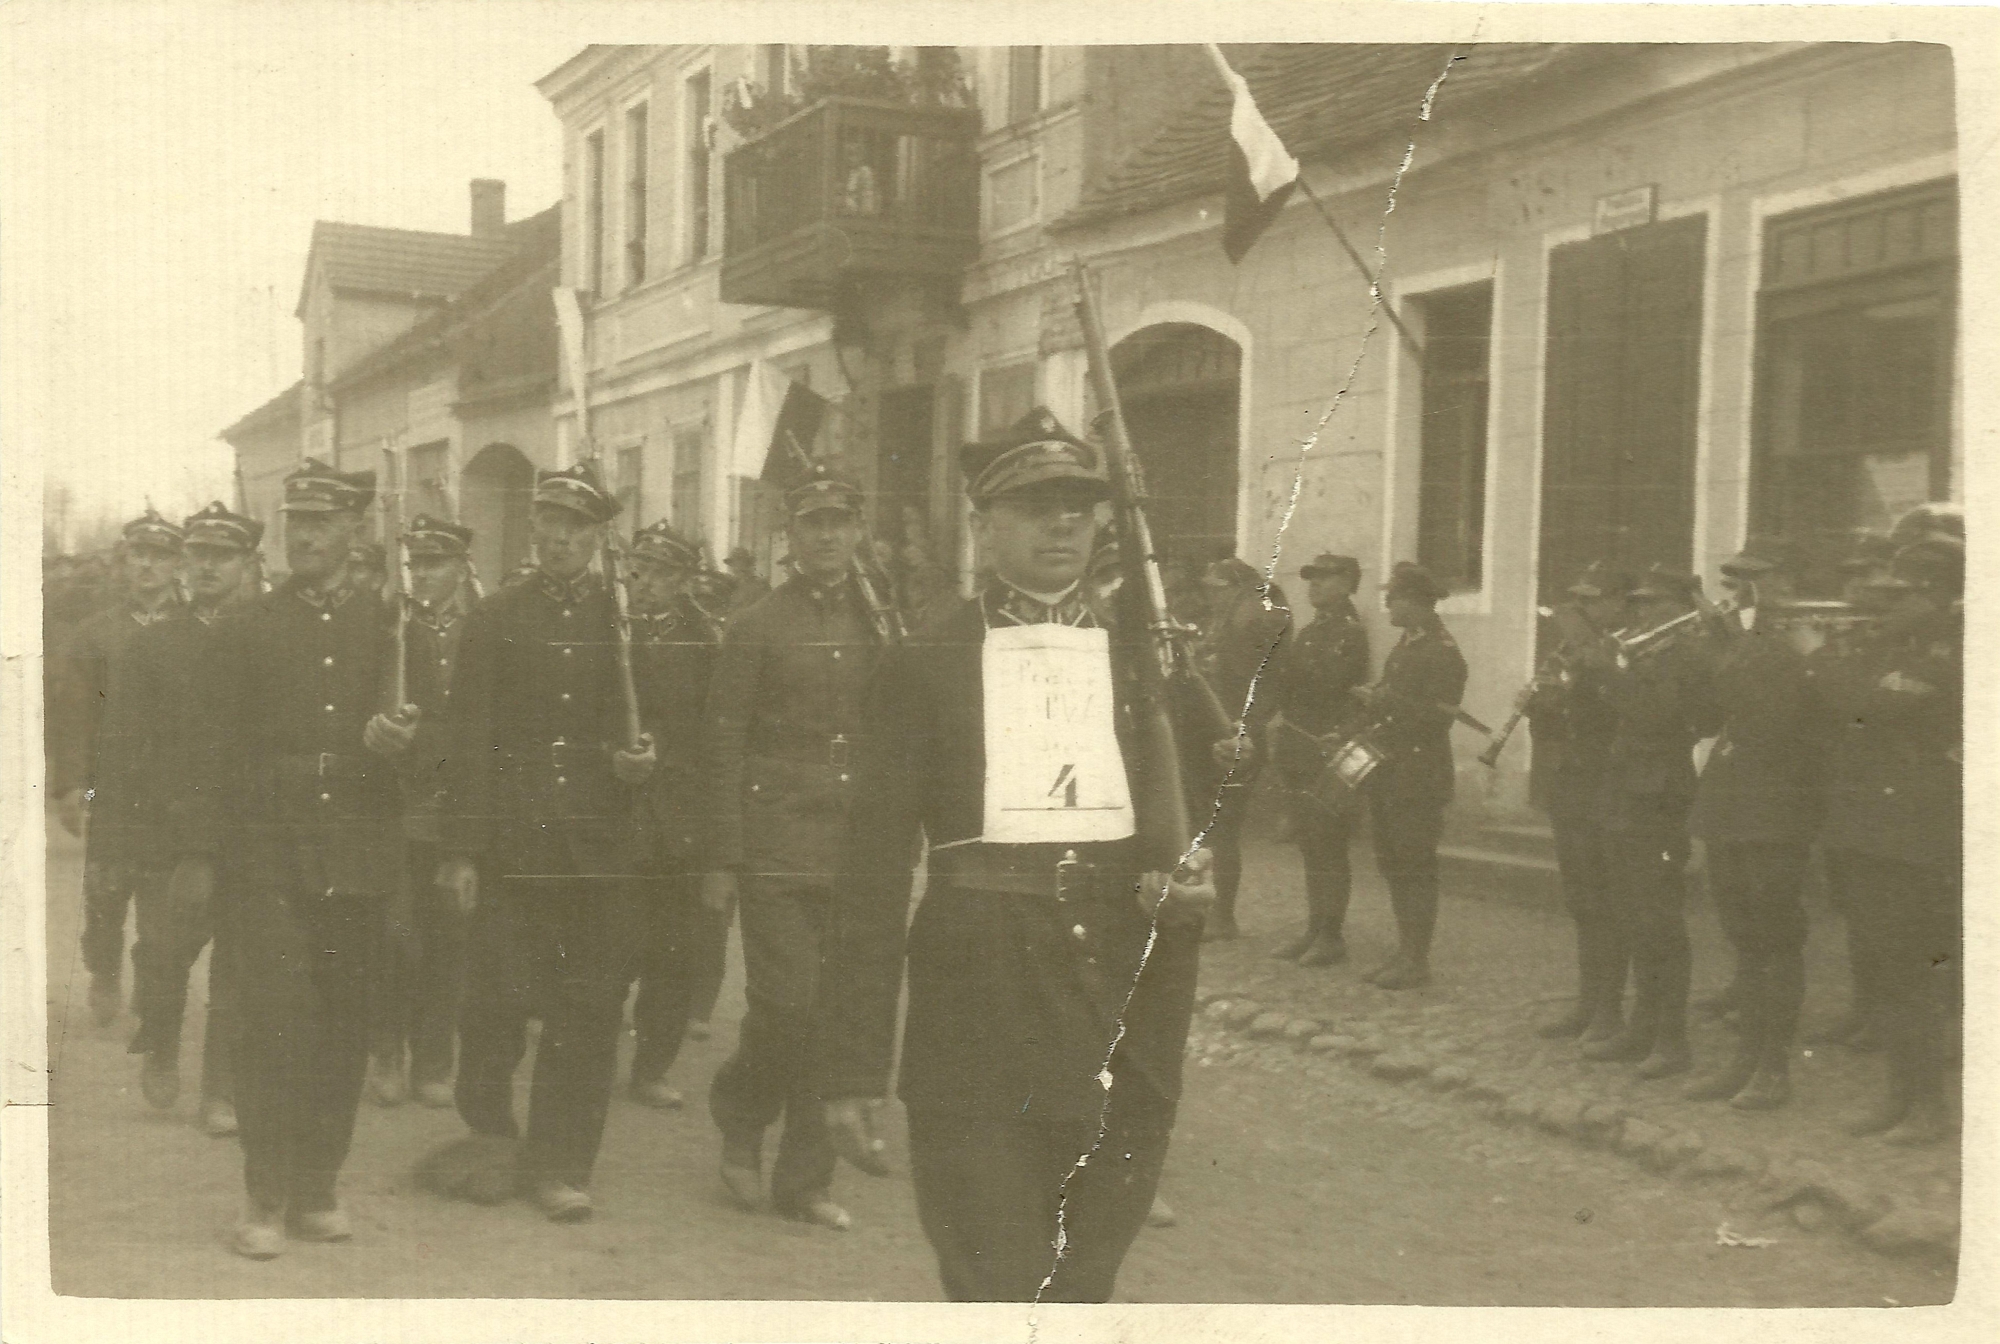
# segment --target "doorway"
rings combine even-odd
[[[535,476],[533,465],[518,449],[502,442],[488,445],[468,463],[462,476],[460,522],[473,529],[472,557],[487,591],[496,590],[509,571],[530,558],[529,515]]]
[[[1142,468],[1148,493],[1148,518],[1162,562],[1171,568],[1195,566],[1236,554],[1241,350],[1232,339],[1207,327],[1189,323],[1163,323],[1144,328],[1122,339],[1111,351],[1112,368],[1133,449]]]

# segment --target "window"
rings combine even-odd
[[[1486,282],[1421,296],[1416,302],[1424,319],[1424,358],[1421,384],[1420,467],[1417,549],[1419,561],[1451,591],[1477,590],[1482,585],[1484,517],[1493,285]]]
[[[703,467],[707,437],[706,425],[676,429],[673,440],[671,515],[673,526],[686,537],[698,538],[701,534]]]
[[[1006,165],[993,169],[989,175],[989,197],[988,224],[989,232],[999,233],[1029,222],[1037,216],[1039,208],[1038,194],[1039,158],[1031,154]]]
[[[1956,184],[1943,182],[1772,219],[1766,225],[1764,272],[1759,300],[1757,416],[1752,485],[1753,529],[1786,537],[1802,559],[1801,587],[1816,595],[1838,593],[1837,565],[1857,529],[1883,530],[1910,507],[1949,494],[1957,239]]]
[[[1038,114],[1042,106],[1042,75],[1041,64],[1043,48],[1038,46],[1016,46],[1008,49],[1007,106],[1007,124],[1012,125],[1031,119]]]
[[[626,286],[630,288],[642,283],[646,274],[647,221],[648,213],[648,104],[640,103],[626,111],[626,219],[625,228]]]
[[[585,287],[592,295],[603,294],[605,287],[603,248],[605,221],[605,144],[602,129],[585,136],[585,166],[584,271]]]
[[[709,247],[712,156],[710,142],[712,77],[710,71],[704,70],[689,77],[685,84],[685,115],[683,119],[683,136],[686,148],[686,172],[683,190],[688,261],[694,262],[706,257]]]
[[[625,524],[628,535],[645,525],[643,485],[644,449],[642,444],[622,448],[618,451],[616,460],[615,495],[621,506],[619,515]]]
[[[994,437],[1017,421],[1035,406],[1036,363],[1029,362],[984,369],[979,374],[979,435],[982,440]]]
[[[447,442],[434,442],[410,449],[405,455],[403,508],[406,522],[419,514],[429,514],[435,517],[447,518],[451,516],[450,502],[446,493],[448,485]]]

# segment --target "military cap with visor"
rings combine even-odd
[[[169,551],[179,551],[184,541],[183,530],[149,506],[141,516],[127,523],[121,531],[122,541],[129,547],[149,547]]]
[[[462,558],[468,555],[474,534],[472,528],[426,514],[419,514],[408,524],[401,537],[404,548],[410,556]]]
[[[650,562],[680,569],[699,570],[702,566],[702,551],[698,544],[680,534],[664,519],[634,533],[630,549],[631,557],[636,561]]]
[[[1302,579],[1311,580],[1322,577],[1345,576],[1358,583],[1362,571],[1360,563],[1355,557],[1323,552],[1302,568],[1300,572]]]
[[[1593,600],[1609,598],[1622,600],[1632,595],[1633,581],[1629,573],[1600,560],[1588,564],[1578,578],[1566,591],[1570,596],[1585,600]]]
[[[321,513],[363,510],[375,498],[376,476],[374,471],[342,472],[317,459],[307,458],[300,467],[285,478],[282,513]]]
[[[594,466],[586,461],[564,469],[538,472],[532,503],[565,509],[581,515],[591,523],[601,524],[615,517],[621,508],[619,501],[605,489]]]
[[[214,501],[186,519],[183,525],[187,547],[207,547],[247,552],[255,550],[261,541],[265,526],[259,521],[233,512],[219,501]]]
[[[857,483],[828,469],[822,465],[815,464],[810,478],[786,491],[784,498],[786,516],[796,518],[823,511],[838,510],[849,512],[858,516],[862,513],[864,493]]]
[[[1449,595],[1441,583],[1422,565],[1409,561],[1397,562],[1384,587],[1385,601],[1411,601],[1426,605],[1434,605]]]
[[[1103,454],[1096,447],[1067,432],[1049,409],[1039,406],[1031,410],[995,439],[964,444],[959,455],[967,496],[976,505],[1033,487],[1057,487],[1093,502],[1110,496],[1108,469]]]

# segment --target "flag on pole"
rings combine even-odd
[[[760,359],[753,363],[731,445],[730,464],[731,475],[761,480],[785,488],[802,481],[810,474],[812,447],[828,409],[827,400]]]
[[[1239,262],[1284,207],[1297,185],[1301,168],[1259,110],[1246,82],[1230,65],[1216,44],[1207,44],[1207,49],[1232,94],[1230,164],[1225,196],[1224,249],[1232,263]]]

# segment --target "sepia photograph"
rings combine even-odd
[[[755,6],[589,5],[220,5],[17,8],[6,68],[7,565],[8,1287],[41,1303],[16,1338],[220,1338],[177,1310],[295,1299],[302,1338],[565,1339],[624,1302],[620,1338],[988,1338],[1081,1338],[1101,1307],[1856,1309],[1817,1318],[1858,1338],[1961,1338],[1992,1177],[1960,1165],[1991,1141],[1989,1044],[1967,1012],[1966,671],[1972,249],[1960,119],[1993,95],[1987,14],[1935,33],[1859,7],[1817,30],[1718,9],[1645,28],[1496,7],[1322,7],[1297,33],[1023,8],[1003,41],[866,45],[894,22]],[[1318,1317],[1160,1318],[1123,1338],[1277,1338]],[[965,39],[969,6],[903,7],[900,37]],[[829,1304],[760,1328],[674,1312],[727,1304]],[[848,1317],[863,1304],[1003,1304],[980,1316]],[[1529,1328],[1477,1315],[1455,1337]]]

